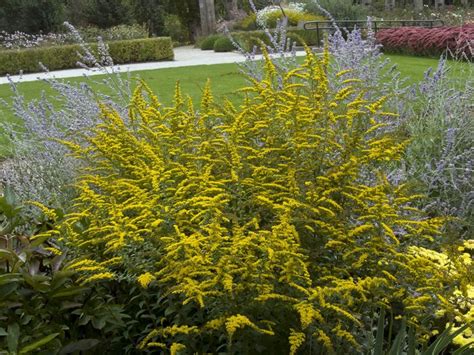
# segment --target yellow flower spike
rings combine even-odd
[[[173,343],[170,348],[170,355],[176,355],[180,353],[182,351],[186,350],[186,346],[182,344],[178,343]]]
[[[139,276],[137,279],[138,282],[142,288],[148,288],[149,284],[155,280],[156,278],[151,273],[147,272]]]
[[[300,347],[304,344],[305,340],[306,337],[304,333],[298,332],[297,332],[293,329],[291,329],[290,335],[288,341],[289,339],[290,349],[290,355],[295,355]]]
[[[115,276],[113,273],[109,272],[105,272],[101,273],[95,274],[83,280],[82,284],[87,284],[96,282],[110,280],[115,278]]]

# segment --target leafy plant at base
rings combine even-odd
[[[378,303],[412,319],[419,337],[429,330],[425,315],[433,313],[466,281],[466,273],[450,273],[419,253],[420,247],[437,246],[441,219],[425,219],[411,204],[420,196],[412,196],[406,185],[391,184],[383,174],[386,165],[400,158],[407,144],[383,130],[393,115],[382,110],[384,98],[369,102],[355,88],[351,79],[338,91],[331,91],[327,73],[329,61],[327,52],[320,61],[308,48],[305,63],[278,80],[276,68],[264,50],[265,68],[263,81],[253,80],[244,104],[238,108],[227,102],[222,106],[214,105],[209,86],[204,92],[199,111],[176,89],[174,107],[163,107],[144,83],[134,93],[128,119],[124,119],[110,107],[102,106],[102,121],[87,139],[87,146],[64,141],[77,159],[87,161],[78,184],[79,194],[71,211],[54,235],[60,236],[81,257],[76,266],[84,267],[82,279],[86,283],[113,277],[139,282],[150,294],[155,292],[174,299],[159,325],[140,341],[139,348],[197,351],[282,351],[294,353],[312,348],[327,353],[361,348],[360,342],[370,308]],[[101,267],[112,260],[121,266],[107,272]],[[451,314],[448,301],[444,306],[446,318]]]
[[[32,240],[29,235],[20,233],[25,222],[20,206],[9,188],[0,199],[0,349],[7,350],[7,354],[69,354],[79,350],[102,349],[107,348],[107,338],[116,334],[123,324],[124,315],[120,306],[112,303],[112,298],[103,295],[98,287],[90,288],[76,283],[77,272],[67,268],[64,255],[55,243],[40,238]],[[43,218],[27,223],[26,230],[34,226],[37,233],[45,230],[57,213],[45,209],[46,214]]]

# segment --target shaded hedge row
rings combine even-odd
[[[24,49],[15,51],[11,50],[0,51],[0,75],[11,74],[17,74],[21,71],[24,73],[41,72],[40,62],[50,70],[56,70],[76,68],[79,59],[78,52],[82,52],[80,45],[65,45],[60,46]],[[164,37],[151,38],[108,42],[109,52],[115,64],[122,64],[164,60],[170,60],[174,58],[173,47],[171,38]],[[93,52],[97,52],[97,44],[90,45]]]

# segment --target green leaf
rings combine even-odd
[[[388,355],[395,355],[402,354],[405,345],[406,331],[406,320],[407,319],[403,318],[400,331],[399,331],[389,352]]]
[[[15,254],[11,251],[6,249],[0,249],[0,259],[8,260],[10,261],[15,259],[16,258]]]
[[[18,287],[18,283],[16,283],[10,282],[12,283],[1,285],[0,286],[0,300],[6,300],[12,293],[16,291]]]
[[[416,335],[415,328],[412,326],[409,327],[408,338],[408,350],[407,355],[415,355],[416,353]]]
[[[59,335],[59,333],[53,333],[55,334],[51,334],[24,347],[20,350],[20,354],[26,354],[35,350],[42,347],[43,346],[48,343]]]
[[[36,291],[41,292],[39,293],[44,293],[48,292],[50,288],[49,279],[48,277],[41,275],[29,275],[28,273],[24,273],[23,276],[26,282]]]
[[[103,318],[94,318],[93,320],[92,318],[92,323],[93,327],[99,330],[103,329],[104,328],[106,324],[106,320]]]
[[[18,344],[20,332],[20,328],[18,324],[16,323],[15,323],[8,326],[8,334],[6,339],[9,352],[16,353],[18,349]]]
[[[378,322],[376,339],[374,349],[374,355],[383,355],[384,334],[385,313],[385,309],[381,307]]]
[[[76,286],[78,287],[71,287],[61,291],[57,291],[50,294],[51,299],[52,298],[60,298],[69,297],[81,294],[90,289],[86,287],[82,287]]]
[[[465,331],[469,327],[469,323],[464,325],[455,331],[451,333],[452,329],[452,326],[446,328],[430,346],[430,347],[423,352],[422,355],[437,355],[441,353],[444,349],[452,343],[453,339]]]
[[[466,344],[452,353],[452,355],[472,355],[473,351],[474,341],[470,342],[471,343]]]
[[[0,328],[0,336],[6,336],[8,335],[7,331],[3,328]]]
[[[14,273],[10,273],[8,274],[0,275],[0,286],[3,285],[15,282],[18,282],[22,280],[21,275],[22,274]]]
[[[60,355],[73,353],[79,351],[86,351],[91,349],[98,345],[100,341],[96,339],[84,339],[76,342],[71,343],[62,348],[59,354],[61,354]]]

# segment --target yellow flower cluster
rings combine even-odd
[[[152,274],[148,272],[141,275],[137,278],[138,283],[144,288],[147,288],[151,282],[155,280],[155,278]]]
[[[174,352],[182,348],[173,338],[174,334],[194,336],[200,332],[220,332],[231,339],[247,332],[269,337],[282,327],[289,334],[288,347],[294,353],[312,341],[332,352],[335,344],[346,343],[352,350],[357,344],[350,330],[362,325],[358,313],[370,305],[400,303],[411,318],[422,319],[424,307],[439,302],[431,296],[434,290],[449,290],[447,277],[442,271],[431,273],[433,262],[448,262],[439,254],[424,255],[425,249],[414,246],[432,241],[439,233],[441,220],[424,218],[410,205],[416,199],[405,185],[394,186],[383,173],[385,164],[399,159],[406,145],[384,129],[392,115],[383,111],[384,98],[368,103],[356,80],[348,80],[344,89],[333,93],[327,74],[329,57],[327,53],[320,59],[309,50],[305,62],[279,81],[275,66],[265,53],[265,78],[242,90],[246,98],[240,107],[226,101],[222,106],[214,104],[209,84],[206,88],[198,111],[176,86],[174,105],[163,108],[155,96],[143,82],[136,88],[127,119],[106,106],[102,108],[102,121],[85,147],[67,143],[75,157],[87,161],[78,186],[79,194],[73,209],[61,226],[68,244],[80,252],[95,256],[96,260],[79,261],[71,267],[87,274],[89,281],[114,276],[105,272],[109,260],[118,260],[124,270],[137,270],[129,255],[144,255],[143,262],[156,268],[138,277],[137,281],[145,288],[154,280],[164,294],[179,296],[180,306],[191,304],[208,317],[197,324],[179,324],[150,332],[139,347],[167,345]],[[279,322],[273,319],[275,306],[279,311],[292,313]]]

